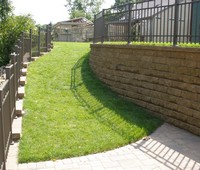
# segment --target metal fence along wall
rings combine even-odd
[[[41,49],[40,44],[40,39],[41,35],[40,34],[36,35],[32,34],[32,30],[30,30],[30,33],[22,33],[22,35],[19,40],[18,40],[14,50],[14,53],[10,55],[10,63],[5,67],[6,75],[6,79],[0,86],[0,170],[5,170],[6,168],[6,160],[9,147],[10,144],[12,140],[12,122],[16,115],[16,102],[18,99],[18,89],[20,85],[20,81],[21,71],[23,67],[23,63],[26,61],[30,61],[32,56],[32,55],[36,51],[39,55],[41,50],[43,48],[45,52],[50,50],[51,46],[51,29],[47,29],[45,36],[46,36],[45,41]]]
[[[48,49],[52,48],[51,47],[51,39],[52,39],[51,37],[52,27],[51,25],[47,25],[46,28],[38,28],[38,30],[36,31],[31,31],[30,35],[32,40],[31,44],[32,50],[31,54],[33,55],[31,56],[40,56],[40,53],[43,52],[48,52]]]
[[[171,42],[174,46],[178,43],[200,43],[200,0],[148,0],[135,3],[131,3],[107,9],[105,9],[101,12],[95,16],[94,26],[95,24],[94,33],[94,43],[108,41],[127,41],[128,44],[133,41],[156,42]]]

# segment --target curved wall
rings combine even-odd
[[[177,126],[185,129],[197,135],[200,135],[200,49],[169,47],[154,47],[119,45],[111,45],[91,44],[91,51],[90,64],[92,69],[97,76],[112,89],[124,97],[131,100],[135,103],[157,114],[169,122]]]

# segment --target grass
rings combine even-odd
[[[133,41],[135,42],[130,42],[132,43],[128,45],[136,45],[149,46],[153,46],[168,47],[172,47],[173,45],[173,43],[167,42],[145,42]],[[198,43],[179,43],[178,42],[177,47],[190,48],[199,48],[200,46],[200,44]],[[102,44],[118,45],[127,45],[127,42],[125,41],[107,41]]]
[[[90,49],[88,43],[55,43],[53,51],[31,64],[28,70],[28,76],[26,88],[26,95],[24,103],[24,107],[26,113],[23,119],[23,135],[20,141],[19,154],[19,163],[53,160],[84,155],[105,151],[122,146],[135,141],[153,132],[156,128],[162,124],[162,121],[152,116],[146,111],[130,102],[124,100],[101,83],[95,76],[90,69],[89,64],[89,53]]]

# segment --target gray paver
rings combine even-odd
[[[18,144],[11,146],[10,149],[8,159],[8,166],[10,170],[21,170],[25,169],[29,170],[33,169],[42,170],[94,170],[133,170],[159,170],[178,169],[183,170],[187,169],[200,170],[200,137],[194,135],[166,123],[158,129],[148,138],[144,140],[140,140],[136,142],[131,144],[114,150],[101,153],[78,157],[65,159],[61,160],[41,162],[35,163],[21,164],[17,165],[16,160]]]

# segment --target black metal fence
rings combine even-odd
[[[22,33],[22,35],[18,41],[15,47],[14,51],[15,52],[10,55],[10,62],[5,68],[6,73],[5,78],[5,79],[0,86],[0,170],[5,170],[6,168],[6,160],[9,147],[10,144],[12,140],[12,123],[16,115],[16,102],[18,99],[18,89],[20,86],[20,81],[21,71],[23,67],[23,63],[26,61],[30,61],[33,54],[34,54],[34,50],[36,50],[37,54],[40,54],[41,49],[45,49],[44,52],[50,51],[51,46],[52,48],[51,41],[51,31],[50,26],[47,26],[48,28],[45,33],[46,38],[45,39],[45,43],[44,43],[41,48],[40,40],[41,34],[34,35],[32,34],[32,30],[30,30],[30,33]]]
[[[112,8],[106,9],[96,15],[95,14],[94,27],[94,43],[108,41],[126,41],[128,44],[134,41],[153,42],[170,42],[174,44],[172,45],[177,45],[177,43],[200,43],[200,0],[145,0],[135,3],[129,3],[124,5],[118,6]]]
[[[30,34],[30,36],[32,40],[31,44],[32,50],[31,54],[33,55],[31,56],[40,56],[40,53],[43,52],[48,52],[48,51],[51,47],[51,42],[52,38],[51,37],[52,27],[51,25],[47,25],[46,28],[38,28],[38,30],[32,31],[31,29]]]

